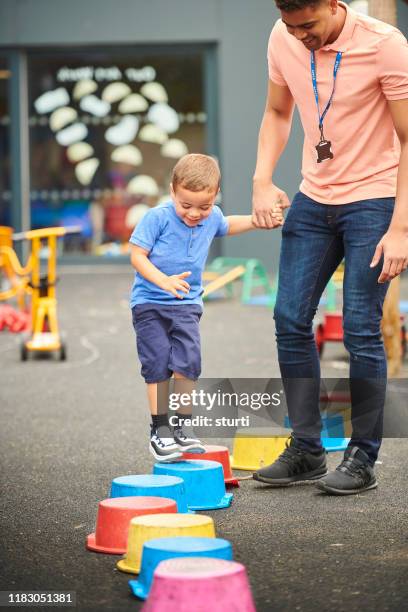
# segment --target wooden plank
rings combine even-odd
[[[208,284],[204,289],[203,297],[206,297],[210,294],[218,290],[242,276],[245,272],[245,266],[237,266],[232,269],[226,273],[220,276]]]

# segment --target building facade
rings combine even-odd
[[[62,224],[80,226],[82,231],[64,242],[64,259],[74,261],[98,261],[110,257],[120,261],[125,254],[127,236],[144,211],[167,197],[170,170],[182,152],[207,152],[219,158],[222,170],[222,205],[226,213],[248,213],[251,208],[251,180],[255,164],[257,136],[265,101],[267,81],[266,48],[271,27],[279,15],[272,0],[148,0],[1,0],[0,15],[0,225],[12,225],[16,230]],[[271,270],[276,271],[279,248],[279,232],[260,232],[222,240],[213,251],[230,256],[259,257]],[[301,179],[302,131],[296,116],[290,142],[280,162],[275,179],[291,198],[296,192]],[[400,30],[408,31],[408,6],[401,0],[397,4]]]

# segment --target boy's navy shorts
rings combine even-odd
[[[141,373],[147,384],[161,382],[170,378],[174,372],[180,373],[187,378],[194,380],[199,378],[201,371],[201,353],[199,323],[202,313],[202,307],[197,304],[175,305],[149,304],[135,305],[132,309],[133,324],[136,334],[138,355],[142,365]]]

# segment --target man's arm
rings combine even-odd
[[[258,227],[274,227],[272,213],[278,203],[282,209],[290,205],[287,194],[273,184],[273,174],[278,161],[287,143],[291,129],[294,107],[294,101],[288,86],[280,86],[269,80],[267,100],[259,134],[258,145],[257,162],[253,180],[253,216],[254,224]]]
[[[388,281],[397,276],[408,267],[408,99],[402,100],[389,100],[388,102],[394,125],[401,144],[401,153],[398,174],[396,203],[390,227],[377,246],[372,262],[371,267],[377,266],[383,254],[384,258],[383,267],[378,282],[383,283]]]
[[[131,264],[138,273],[147,280],[167,292],[180,299],[184,297],[178,293],[178,290],[188,295],[190,288],[190,286],[184,279],[192,273],[188,271],[176,275],[168,276],[159,270],[148,258],[149,251],[135,244],[131,244]]]

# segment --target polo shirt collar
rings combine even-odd
[[[338,38],[333,43],[326,45],[320,49],[324,51],[329,50],[333,50],[337,52],[343,52],[348,50],[351,44],[355,26],[357,19],[357,13],[346,4],[343,2],[339,2],[339,6],[345,7],[347,13],[345,22],[342,30]]]

